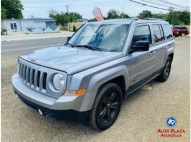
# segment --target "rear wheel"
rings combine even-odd
[[[117,84],[112,83],[108,83],[102,87],[101,88],[98,93],[94,103],[90,117],[90,122],[92,126],[98,130],[103,130],[107,129],[111,126],[112,126],[115,121],[117,118],[120,111],[121,105],[122,96],[122,92],[120,88]]]
[[[185,33],[183,33],[182,32],[181,37],[185,37]]]
[[[169,77],[171,69],[171,59],[172,58],[168,57],[164,67],[161,73],[157,78],[158,81],[161,82],[165,82]]]

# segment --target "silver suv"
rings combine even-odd
[[[19,57],[18,62],[17,71],[12,78],[12,82],[14,89],[20,100],[43,115],[51,118],[80,121],[89,120],[92,126],[99,130],[104,130],[110,127],[116,120],[120,111],[122,101],[124,97],[132,93],[143,85],[156,78],[158,81],[163,82],[168,79],[170,72],[174,54],[174,41],[171,27],[168,22],[156,19],[121,19],[117,20],[107,20],[100,22],[95,22],[87,23],[80,28],[67,42],[64,46],[54,47],[38,50],[28,54]]]

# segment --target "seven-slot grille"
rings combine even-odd
[[[30,67],[21,63],[19,63],[19,74],[20,78],[26,85],[31,87],[32,88],[38,90],[36,91],[40,91],[44,93],[46,92],[47,75],[47,73]]]

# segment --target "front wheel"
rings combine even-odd
[[[94,103],[90,117],[90,122],[92,126],[98,130],[105,130],[112,126],[115,121],[117,118],[120,111],[122,98],[122,92],[120,88],[117,84],[113,83],[109,83],[100,88],[98,92],[98,93],[94,102]]]
[[[169,77],[171,69],[171,59],[172,58],[168,57],[164,67],[161,73],[157,78],[158,81],[161,82],[165,82]]]

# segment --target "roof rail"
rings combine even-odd
[[[126,19],[138,20],[140,18],[128,18]]]
[[[155,18],[144,18],[144,20],[160,20],[165,21],[163,19]]]

